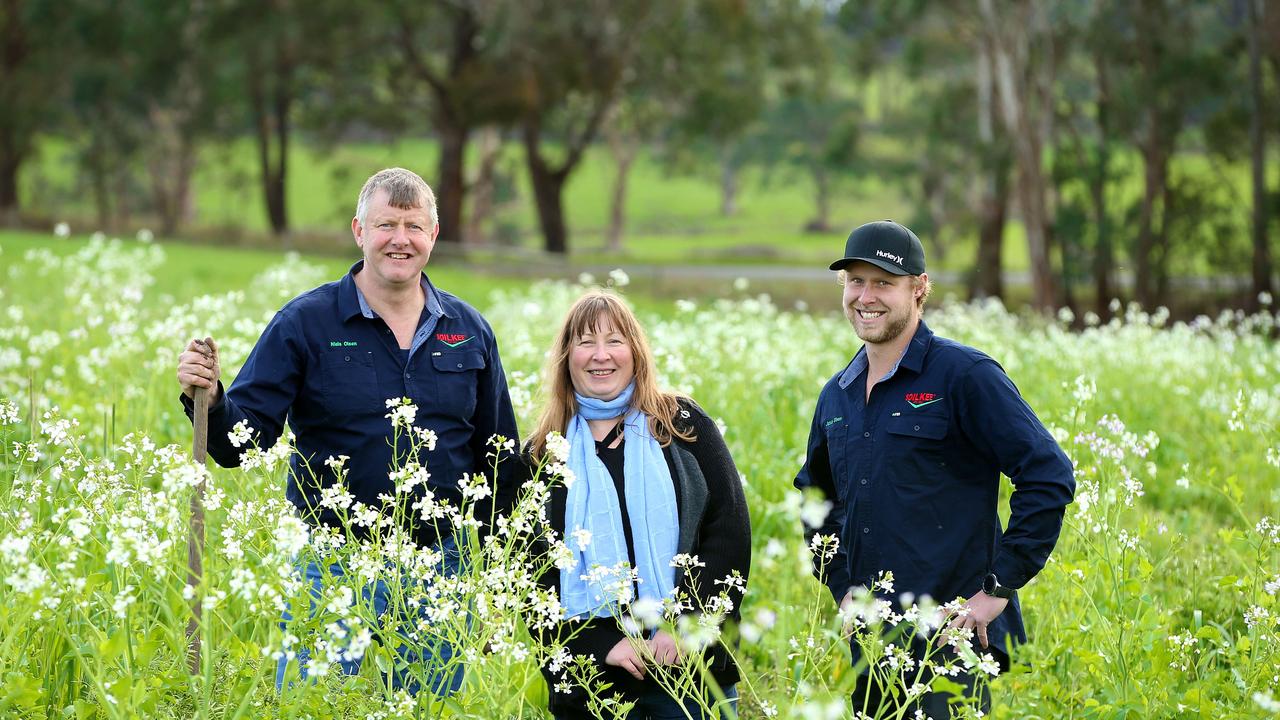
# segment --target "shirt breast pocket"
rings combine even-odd
[[[479,372],[486,367],[485,355],[479,351],[470,350],[465,351],[433,353],[432,359],[437,385],[437,400],[443,412],[464,419],[470,418],[475,412],[477,400]]]
[[[363,352],[352,349],[328,351],[321,355],[320,362],[322,381],[323,405],[333,415],[347,415],[381,409],[383,399],[379,397],[377,379],[371,352]]]
[[[891,467],[910,468],[909,472],[894,473],[907,484],[928,485],[935,481],[937,472],[946,467],[947,455],[946,447],[950,424],[950,416],[941,414],[906,414],[889,418],[886,424],[887,438],[886,455]]]

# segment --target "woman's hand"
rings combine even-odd
[[[643,659],[636,653],[632,639],[624,637],[611,649],[605,659],[606,664],[622,668],[639,680],[643,680],[646,670],[646,666]]]
[[[674,638],[664,631],[659,630],[647,642],[649,654],[657,664],[670,665],[679,664],[683,659],[682,654]]]

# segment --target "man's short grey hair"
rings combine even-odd
[[[366,224],[369,205],[380,190],[386,190],[388,197],[390,206],[402,209],[424,208],[428,213],[433,227],[438,224],[438,214],[435,195],[432,190],[420,176],[407,169],[395,167],[382,170],[376,173],[367,180],[358,197],[356,216],[362,226]]]

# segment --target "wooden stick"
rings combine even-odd
[[[202,594],[200,588],[205,540],[205,523],[204,502],[205,484],[202,478],[191,498],[188,546],[188,587],[192,588],[191,615],[187,628],[189,669],[192,675],[200,674],[201,666],[201,637],[200,628],[202,612]],[[194,431],[192,455],[195,462],[203,465],[207,458],[208,414],[208,388],[196,387],[194,391],[194,408],[193,419]]]

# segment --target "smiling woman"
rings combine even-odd
[[[750,526],[740,477],[717,426],[692,400],[659,389],[654,378],[654,360],[643,331],[629,308],[616,296],[598,292],[585,294],[573,305],[557,333],[546,374],[548,398],[526,456],[531,471],[541,465],[554,432],[568,440],[554,445],[574,482],[552,487],[545,517],[556,537],[574,538],[567,549],[573,562],[549,569],[539,581],[558,596],[566,621],[541,634],[543,642],[562,642],[572,654],[589,658],[592,673],[574,676],[563,667],[543,669],[552,687],[550,708],[557,718],[590,717],[590,701],[604,686],[636,703],[631,718],[733,716],[738,668],[724,646],[699,644],[671,630],[682,615],[697,614],[712,626],[737,616],[750,564]],[[634,617],[649,618],[637,632]]]
[[[575,389],[582,395],[603,400],[612,400],[620,395],[630,384],[634,377],[634,366],[631,348],[627,339],[607,316],[601,316],[595,326],[574,340],[569,363],[569,371]]]

